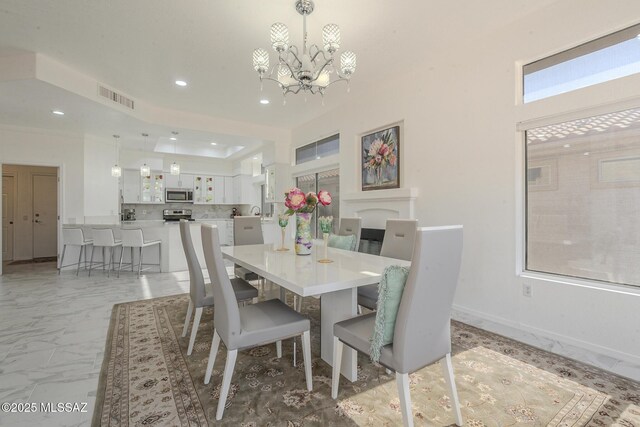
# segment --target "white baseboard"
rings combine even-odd
[[[541,347],[535,341],[519,335],[518,330],[531,334],[536,338],[550,340],[562,344],[553,348],[552,352],[573,359],[578,359],[575,352],[563,347],[567,345],[592,353],[592,357],[580,358],[585,362],[619,374],[608,364],[599,363],[597,355],[603,355],[634,366],[640,366],[640,356],[628,353],[597,344],[585,341],[544,329],[510,320],[502,317],[482,312],[459,305],[454,303],[452,317],[456,320],[466,321],[456,317],[456,311],[469,317],[478,323],[474,325],[472,321],[471,326],[476,326],[481,328],[536,347]],[[516,330],[510,332],[508,327]],[[628,376],[625,372],[619,375]]]

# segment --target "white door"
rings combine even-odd
[[[2,216],[2,260],[13,260],[13,250],[14,218],[14,200],[15,196],[14,191],[14,176],[2,176],[2,205],[3,209]]]
[[[57,225],[58,221],[57,214],[57,177],[53,175],[37,175],[33,174],[33,181],[33,258],[52,257],[57,256]]]

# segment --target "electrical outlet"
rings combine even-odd
[[[525,297],[531,297],[532,295],[532,285],[528,283],[524,283],[523,286],[523,290],[522,290],[524,298]]]

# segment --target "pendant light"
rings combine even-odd
[[[171,175],[180,175],[180,165],[176,163],[174,158],[174,161],[170,167],[170,171]],[[175,157],[176,153],[176,143],[178,132],[172,130],[172,134],[175,135],[171,138],[170,138],[173,142],[174,153],[174,157]]]
[[[119,156],[119,149],[118,140],[120,136],[118,135],[113,135],[114,139],[115,139],[116,157],[116,161],[114,166],[112,166],[111,171],[111,176],[117,178],[121,177],[122,172],[121,168],[118,164]]]
[[[145,163],[140,168],[140,175],[143,177],[147,177],[151,175],[150,167]],[[142,135],[145,139],[144,147],[146,150],[147,141],[147,137],[150,136],[146,133],[142,133]]]

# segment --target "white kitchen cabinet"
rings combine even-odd
[[[260,206],[260,185],[254,184],[253,179],[250,175],[238,175],[233,178],[233,204],[245,204],[253,206]]]
[[[214,176],[207,176],[195,175],[194,178],[194,196],[194,204],[212,204],[216,203],[215,198],[215,193]]]
[[[224,190],[223,203],[228,204],[233,204],[234,202],[234,194],[233,177],[228,176],[224,176]]]
[[[140,178],[141,178],[139,170],[135,170],[125,169],[123,172],[123,188],[122,186],[123,203],[140,203],[140,198],[141,187]]]
[[[165,185],[164,181],[165,175],[163,171],[151,171],[150,176],[140,177],[140,203],[160,204],[164,203],[165,193]]]
[[[273,164],[265,168],[265,202],[271,203],[276,202],[282,202],[284,199],[284,194],[291,186],[292,181],[289,172],[289,165],[282,163]]]
[[[213,176],[213,184],[214,190],[213,199],[215,204],[224,204],[224,176]]]
[[[185,173],[177,175],[166,174],[165,179],[165,188],[172,189],[194,189],[194,174],[183,174]]]

